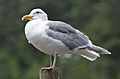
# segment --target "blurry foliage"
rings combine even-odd
[[[94,62],[91,62],[79,56],[74,56],[71,58],[67,59],[63,58],[59,58],[58,65],[62,70],[63,72],[63,79],[120,79],[120,52],[119,54],[120,48],[120,30],[119,32],[120,26],[120,0],[32,0],[0,0],[0,79],[38,79],[38,73],[40,68],[44,66],[48,66],[49,64],[49,56],[46,55],[42,53],[33,47],[32,45],[28,44],[24,34],[24,28],[25,22],[22,22],[21,19],[22,16],[29,13],[33,8],[42,8],[49,15],[49,19],[54,20],[60,20],[66,22],[70,24],[76,28],[86,33],[94,43],[101,46],[106,48],[112,52],[112,55],[108,56],[102,56]]]

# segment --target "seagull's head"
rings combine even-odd
[[[22,17],[22,21],[34,20],[37,19],[44,20],[48,20],[47,14],[41,9],[33,9],[30,13],[29,15],[26,15]]]

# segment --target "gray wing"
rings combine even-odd
[[[81,32],[75,29],[71,26],[70,25],[60,21],[51,21],[49,22],[48,22],[47,26],[48,24],[49,28],[47,31],[47,35],[55,39],[59,40],[64,43],[64,45],[70,49],[72,49],[82,46],[80,47],[85,47],[83,48],[87,47],[89,42],[87,37],[85,36],[87,35],[85,35]]]

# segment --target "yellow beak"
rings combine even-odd
[[[32,19],[32,16],[28,15],[26,15],[22,17],[22,21],[27,21]]]

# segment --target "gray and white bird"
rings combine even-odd
[[[111,54],[110,52],[103,48],[92,44],[92,42],[90,40],[87,35],[86,35],[80,31],[74,28],[70,25],[61,21],[54,21],[48,20],[47,14],[41,9],[33,9],[30,13],[29,15],[26,15],[22,17],[23,22],[24,21],[28,21],[25,27],[25,34],[28,41],[30,43],[39,50],[49,55],[50,55],[51,62],[50,63],[50,67],[55,68],[56,58],[57,54],[59,56],[66,54],[76,54],[81,56],[91,61],[97,60],[95,59],[98,57],[100,57],[100,54]]]

